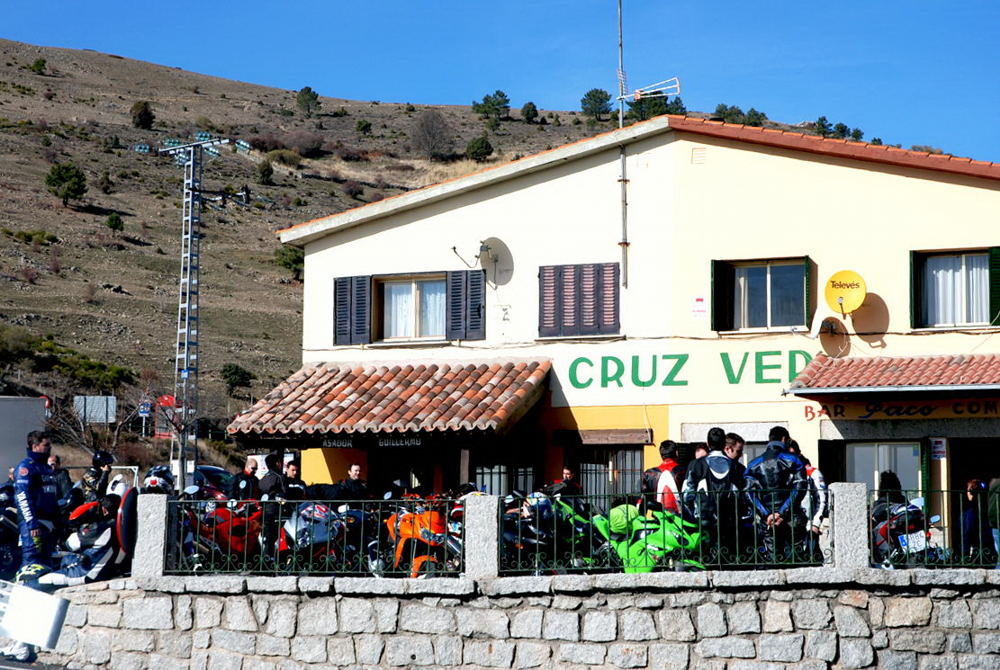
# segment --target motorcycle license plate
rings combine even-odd
[[[923,551],[926,547],[926,537],[923,531],[919,531],[900,536],[900,544],[904,551],[908,553],[913,553]]]

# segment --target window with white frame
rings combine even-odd
[[[920,326],[935,327],[988,325],[990,321],[990,278],[989,255],[986,251],[955,254],[927,255],[921,259],[921,267],[915,280],[920,282]]]
[[[446,297],[446,283],[444,277],[422,278],[379,281],[379,293],[382,301],[381,310],[382,339],[443,339],[445,335]]]
[[[806,325],[809,311],[809,258],[731,262],[727,261],[713,261],[712,267],[713,297],[713,329],[718,331],[779,329]]]

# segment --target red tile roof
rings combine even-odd
[[[1000,163],[974,160],[969,158],[902,149],[887,145],[878,145],[768,128],[747,126],[700,118],[675,115],[664,115],[620,129],[616,129],[578,140],[507,163],[493,165],[472,173],[458,176],[384,199],[383,203],[394,198],[401,198],[412,192],[432,189],[447,183],[459,181],[480,174],[495,171],[502,167],[528,161],[544,154],[553,154],[566,147],[580,145],[646,124],[652,124],[659,119],[667,118],[669,125],[661,131],[673,130],[801,151],[878,163],[960,174],[996,180],[1000,180]],[[297,224],[275,231],[279,234],[322,220],[331,219],[376,203],[368,203],[358,207]]]
[[[899,149],[895,147],[858,142],[766,128],[745,126],[698,118],[670,115],[669,126],[674,130],[788,149],[805,151],[811,153],[900,166],[926,169],[991,179],[1000,180],[1000,164],[946,155]]]
[[[937,388],[959,386],[969,390],[992,385],[1000,385],[1000,356],[992,354],[952,355],[905,357],[833,358],[820,354],[791,382],[790,393],[807,396],[811,393],[862,390],[933,390]]]
[[[549,360],[507,360],[415,364],[389,363],[322,364],[306,366],[280,384],[252,407],[234,420],[226,429],[232,434],[341,433],[482,430],[501,432],[512,424],[541,397],[551,364]]]

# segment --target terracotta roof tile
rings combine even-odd
[[[975,386],[1000,385],[1000,355],[987,354],[899,357],[845,358],[836,359],[820,354],[791,382],[790,389],[793,393],[808,395],[809,390],[842,389],[846,392],[858,388],[966,386],[975,391]]]
[[[228,433],[261,434],[490,430],[501,432],[540,398],[551,363],[547,360],[504,360],[406,365],[365,363],[349,364],[326,364],[304,367],[283,382],[228,426]]]
[[[702,134],[748,142],[874,162],[962,174],[991,179],[1000,179],[1000,164],[947,155],[908,150],[886,145],[875,145],[838,138],[828,138],[787,131],[723,123],[697,118],[670,115],[669,125],[673,130]]]

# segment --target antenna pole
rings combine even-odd
[[[621,195],[621,239],[619,243],[621,254],[621,286],[626,289],[628,285],[628,231],[627,204],[628,206],[626,155],[625,145],[623,143],[620,147],[620,176],[619,180]],[[620,129],[624,127],[624,114],[626,82],[623,59],[623,37],[622,0],[618,0],[617,4],[618,12],[618,94],[619,107],[618,112]]]

